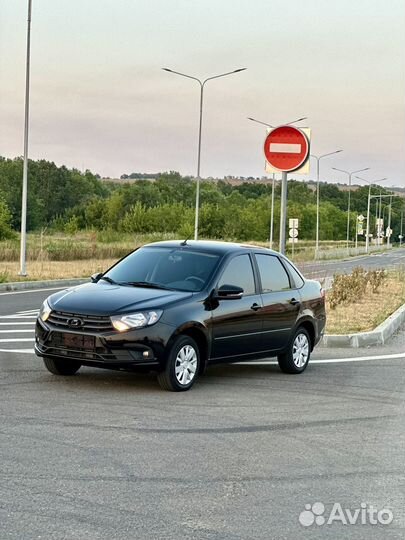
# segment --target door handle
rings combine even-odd
[[[300,301],[294,298],[293,298],[289,300],[289,303],[294,306],[297,305],[301,304],[300,303]]]
[[[251,308],[253,311],[257,311],[262,308],[261,307],[259,304],[255,303],[253,303],[251,307]]]

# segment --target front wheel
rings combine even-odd
[[[311,343],[309,335],[306,329],[300,326],[296,331],[292,340],[286,352],[278,356],[278,363],[280,368],[284,373],[295,374],[302,373],[306,368],[310,359],[311,347]]]
[[[79,362],[68,360],[64,360],[56,359],[49,357],[44,357],[43,359],[45,366],[51,374],[58,375],[69,376],[73,375],[80,369],[81,365]]]
[[[173,391],[185,391],[190,389],[193,385],[198,376],[200,364],[200,355],[198,346],[194,340],[188,336],[179,336],[173,344],[169,352],[164,370],[158,374],[158,381],[162,389]]]

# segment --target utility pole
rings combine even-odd
[[[350,227],[350,222],[351,200],[351,194],[352,176],[357,173],[369,170],[371,169],[369,167],[354,171],[348,171],[344,170],[334,167],[331,169],[341,172],[345,173],[348,177],[349,181],[348,198],[347,217],[347,231],[346,238],[347,250],[349,253],[349,247]]]
[[[25,97],[25,108],[24,131],[24,147],[23,170],[22,193],[21,222],[20,256],[20,270],[19,275],[23,276],[27,276],[26,267],[26,256],[27,212],[28,177],[28,151],[29,129],[29,103],[30,81],[30,52],[31,28],[32,0],[28,0],[27,36],[26,61],[26,74]]]
[[[333,152],[327,153],[319,156],[311,154],[312,158],[316,159],[317,165],[317,169],[316,177],[317,175],[316,194],[316,232],[315,253],[315,259],[317,258],[319,249],[319,241],[320,213],[320,160],[326,157],[339,153],[343,151],[342,149]]]
[[[390,242],[391,234],[390,235],[391,227],[391,222],[392,204],[392,194],[390,197],[389,209],[388,218],[388,227],[387,244],[387,248],[390,248],[391,240]]]

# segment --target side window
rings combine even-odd
[[[218,287],[225,284],[230,285],[236,285],[244,289],[244,295],[250,295],[255,294],[255,285],[252,264],[249,255],[239,255],[230,260],[218,283]]]
[[[296,288],[301,288],[304,284],[304,280],[295,268],[290,262],[285,259],[284,260],[284,265],[285,263],[294,280]]]
[[[286,290],[291,288],[288,275],[278,257],[270,255],[256,254],[256,259],[258,264],[261,280],[263,293]]]

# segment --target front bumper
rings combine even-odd
[[[67,329],[62,330],[49,323],[37,319],[35,331],[35,353],[39,356],[46,356],[76,360],[83,364],[113,366],[148,366],[159,365],[164,362],[166,346],[174,329],[162,323],[158,323],[144,329],[131,330],[124,333],[113,331],[101,333],[83,332]],[[84,342],[81,346],[65,346],[63,334],[68,334],[85,337]],[[85,343],[89,341],[93,342],[91,346]]]

